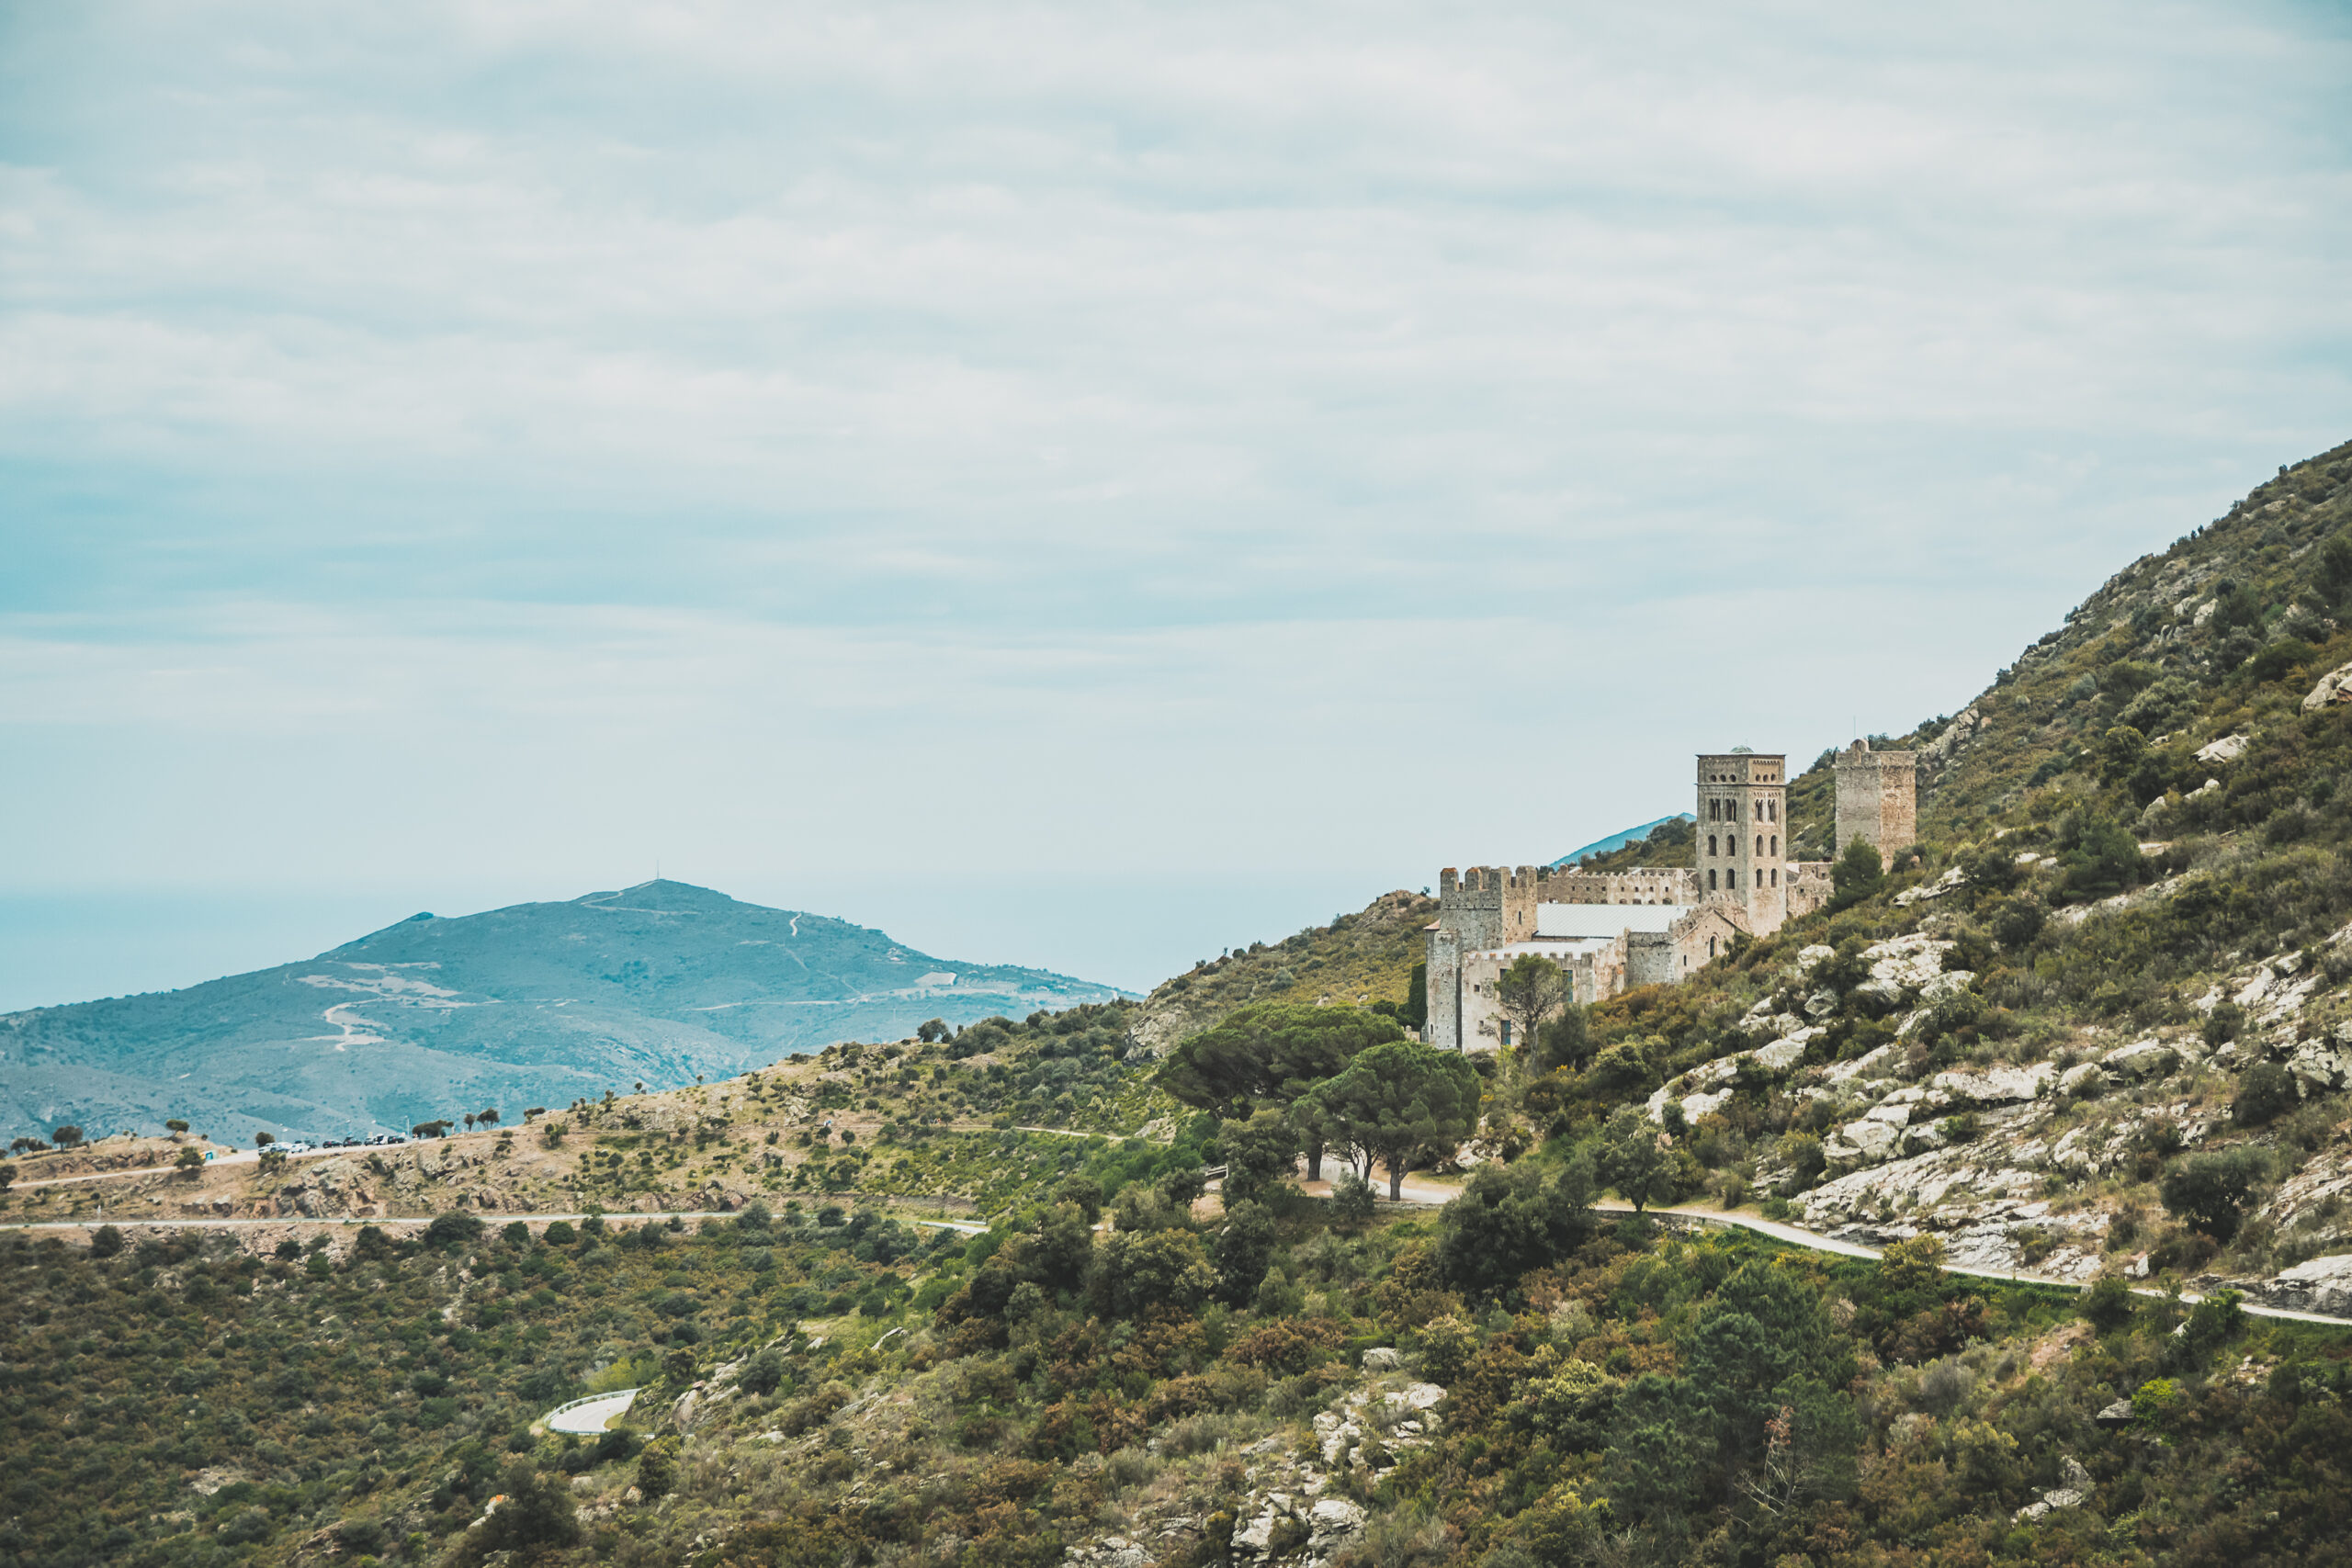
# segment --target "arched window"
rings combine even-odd
[[[1718,842],[1717,836],[1711,834],[1708,839],[1708,848],[1707,852],[1710,857],[1715,857],[1718,853]]]
[[[1717,873],[1713,868],[1710,868],[1708,874],[1708,886],[1710,891],[1717,890]]]
[[[1761,859],[1765,853],[1765,835],[1757,835],[1755,841],[1755,857]]]
[[[1776,858],[1778,853],[1778,843],[1777,833],[1770,837],[1770,854]]]
[[[1709,940],[1710,959],[1716,955],[1717,938],[1711,936]]]
[[[1774,867],[1771,873],[1771,886],[1778,887],[1778,868]]]

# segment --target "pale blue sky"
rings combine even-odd
[[[2352,27],[2339,6],[531,6],[0,5],[0,1008],[172,984],[309,953],[422,907],[447,913],[669,875],[871,922],[949,956],[1038,964],[1138,987],[1231,942],[1277,934],[1453,863],[1535,860],[1685,804],[1690,752],[1740,742],[1796,754],[1954,708],[2112,570],[2209,518],[2274,468],[2352,435]]]

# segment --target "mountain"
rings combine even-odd
[[[882,932],[819,915],[745,904],[703,887],[659,880],[560,903],[531,903],[450,919],[422,914],[311,959],[183,989],[0,1015],[0,1116],[28,1131],[77,1122],[93,1135],[180,1119],[229,1142],[247,1142],[254,1131],[318,1137],[390,1131],[493,1105],[505,1113],[646,1085],[666,1087],[734,1074],[852,1037],[897,1039],[935,1016],[954,1024],[1116,998],[1114,989],[1030,968],[958,964],[901,946]]]
[[[1689,813],[1668,815],[1603,838],[1572,851],[1550,863],[1555,869],[1576,865],[1589,857],[1597,859],[1649,840],[1657,834],[1657,830],[1676,823],[1695,823],[1695,817]]]
[[[1505,1568],[1543,1563],[2205,1565],[2340,1563],[2352,1535],[2352,448],[2285,471],[2222,520],[2124,570],[1960,712],[1887,740],[1922,752],[1920,836],[1881,872],[1848,861],[1833,903],[1671,985],[1623,992],[1472,1066],[1401,1046],[1299,1101],[1304,1123],[1261,1112],[1238,1126],[1172,1103],[1155,1047],[1250,999],[1396,1000],[1430,905],[1411,895],[1196,965],[1149,998],[970,1025],[945,1040],[842,1046],[728,1081],[583,1103],[530,1126],[294,1159],[193,1157],[182,1139],[122,1139],[1,1162],[0,1233],[0,1313],[13,1327],[0,1430],[14,1464],[0,1565],[628,1563]],[[382,983],[348,1020],[383,1028],[389,993],[465,1018],[457,964],[418,920],[296,971]],[[563,946],[597,911],[563,905],[511,960],[570,998],[586,984],[716,995],[710,980],[624,972]],[[1305,1131],[1335,1135],[1327,1176],[1376,1145],[1413,1169],[1400,1207],[1348,1180],[1317,1191],[1282,1179]],[[1826,761],[1802,775],[1811,832],[1826,832]],[[686,895],[604,895],[676,924]],[[1616,852],[1670,854],[1672,823]]]

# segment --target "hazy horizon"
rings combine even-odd
[[[431,4],[364,14],[266,4],[0,8],[0,1009],[154,987],[305,955],[411,911],[563,897],[664,872],[751,899],[836,913],[945,956],[1034,964],[1136,989],[1236,942],[1275,936],[1455,864],[1533,862],[1688,805],[1690,754],[1741,742],[1792,757],[1955,710],[2113,571],[2217,514],[2268,473],[2352,435],[2352,15],[2308,4],[2014,6],[1931,16],[1843,4],[1637,13],[1605,7],[570,7]]]

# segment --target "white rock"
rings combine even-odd
[[[2310,1042],[2298,1046],[2289,1059],[2288,1066],[2296,1077],[2310,1087],[2310,1092],[2321,1092],[2352,1086],[2352,1049],[2323,1042]]]
[[[2347,684],[2352,684],[2352,663],[2347,663],[2324,676],[2302,701],[2301,707],[2304,712],[2315,711],[2332,703],[2352,701],[2352,691],[2346,691]]]
[[[1943,971],[1928,978],[1921,987],[1920,995],[1922,1002],[1933,1003],[1967,990],[1976,978],[1973,971]]]
[[[1804,1030],[1756,1050],[1752,1055],[1758,1065],[1772,1072],[1784,1072],[1797,1065],[1802,1059],[1810,1038],[1819,1033],[1817,1030]]]
[[[1852,1158],[1874,1163],[1887,1157],[1900,1138],[1897,1128],[1884,1122],[1865,1119],[1846,1124],[1840,1131],[1840,1141],[1854,1151]]]
[[[1402,1365],[1402,1359],[1399,1351],[1393,1348],[1380,1347],[1366,1349],[1362,1355],[1361,1363],[1366,1372],[1380,1372],[1396,1371]],[[1322,1418],[1318,1416],[1318,1426]]]
[[[2109,1054],[2102,1066],[2137,1078],[2168,1076],[2178,1069],[2181,1064],[2180,1053],[2173,1046],[2162,1041],[2149,1040],[2127,1045]]]
[[[2264,1294],[2267,1300],[2291,1309],[2352,1316],[2352,1253],[2314,1258],[2278,1273]]]
[[[1936,898],[1958,889],[1964,883],[1964,873],[1961,867],[1954,865],[1934,881],[1896,894],[1893,901],[1898,906],[1906,907],[1924,900]]]
[[[1816,943],[1808,945],[1800,951],[1796,957],[1796,963],[1801,970],[1808,970],[1835,956],[1834,949],[1828,945]]]
[[[2057,1084],[2062,1091],[2071,1095],[2081,1096],[2094,1095],[2104,1089],[2107,1081],[2105,1072],[2099,1065],[2093,1063],[2081,1063],[2061,1074]]]
[[[2057,1077],[2053,1065],[2046,1062],[2024,1068],[1997,1067],[1980,1072],[1948,1071],[1937,1074],[1932,1080],[1934,1087],[1956,1100],[1988,1105],[2033,1100]]]
[[[1315,1504],[1308,1516],[1311,1534],[1309,1551],[1320,1554],[1357,1536],[1365,1527],[1364,1510],[1353,1503],[1339,1498],[1322,1498]]]

